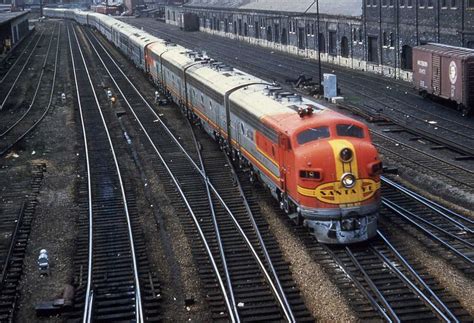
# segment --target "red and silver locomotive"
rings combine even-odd
[[[205,131],[221,144],[242,166],[248,167],[252,179],[259,179],[279,202],[289,217],[306,226],[320,242],[345,244],[364,241],[376,235],[380,198],[380,175],[382,168],[378,154],[372,143],[367,126],[358,121],[335,112],[313,101],[286,91],[261,79],[212,60],[207,57],[157,38],[143,31],[109,17],[94,13],[77,13],[88,17],[80,19],[97,28],[140,68],[149,74],[157,85],[173,99],[190,117],[198,119]]]

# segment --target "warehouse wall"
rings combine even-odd
[[[474,1],[469,0],[398,0],[363,0],[362,17],[321,16],[319,38],[317,32],[316,17],[308,15],[303,18],[281,13],[259,11],[249,12],[233,9],[205,9],[181,7],[166,7],[167,22],[178,25],[181,11],[192,12],[200,16],[200,29],[206,32],[232,38],[237,38],[250,43],[316,59],[320,41],[321,45],[322,60],[328,62],[356,69],[369,71],[391,77],[411,81],[411,53],[412,47],[429,42],[439,42],[457,46],[474,47],[474,8],[468,8],[468,4]],[[446,7],[441,6],[446,3]]]

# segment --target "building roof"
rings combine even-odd
[[[467,48],[463,47],[458,47],[445,44],[433,43],[426,44],[415,47],[420,50],[436,53],[440,55],[455,58],[465,59],[467,58],[471,59],[474,58],[474,49]]]
[[[302,13],[306,12],[310,14],[316,14],[316,4],[314,0],[295,0],[291,1],[285,0],[192,0],[184,6],[198,7],[240,9],[260,11],[271,11],[293,13]],[[319,8],[321,14],[344,16],[357,17],[362,16],[362,10],[363,0],[319,0]]]
[[[0,25],[6,23],[15,19],[23,15],[25,15],[30,11],[21,11],[19,12],[1,12],[0,15]]]
[[[244,5],[256,0],[192,0],[187,3],[183,6],[195,7],[212,8],[230,8],[237,9]]]

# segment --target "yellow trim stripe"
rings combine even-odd
[[[343,139],[337,139],[333,140],[328,141],[332,148],[333,152],[336,170],[336,178],[341,179],[343,174],[349,172],[353,174],[357,179],[359,174],[358,173],[357,154],[352,143],[350,141]],[[339,156],[340,152],[343,148],[348,148],[352,150],[353,154],[353,159],[348,163],[342,162]]]
[[[275,166],[279,167],[279,165],[275,160],[262,150],[256,145],[257,149],[257,151],[263,155],[275,165]]]
[[[301,195],[317,199],[322,202],[330,204],[348,204],[357,205],[366,200],[371,198],[381,186],[381,182],[376,182],[371,179],[358,179],[354,188],[347,189],[342,186],[340,182],[325,183],[313,189],[305,188],[298,185],[297,190]]]
[[[278,177],[270,170],[259,161],[258,160],[258,159],[245,149],[246,148],[241,147],[242,152],[247,155],[249,159],[251,159],[262,168],[266,170],[273,179],[279,184],[280,180],[280,178]]]

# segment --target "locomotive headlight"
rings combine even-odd
[[[353,157],[353,153],[352,150],[348,148],[345,148],[340,151],[340,159],[344,162],[349,162],[351,161]]]
[[[355,185],[356,181],[356,179],[354,175],[350,173],[347,173],[343,175],[341,181],[342,185],[346,188],[351,188]]]

